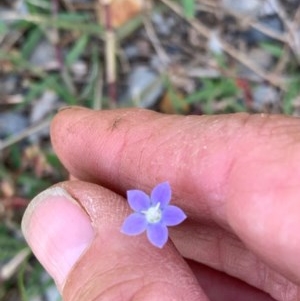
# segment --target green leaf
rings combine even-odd
[[[28,173],[22,173],[17,180],[17,184],[23,186],[24,191],[26,191],[26,197],[31,198],[35,196],[40,192],[51,186],[51,182],[47,180],[34,177],[32,174]]]
[[[29,13],[38,13],[42,11],[46,12],[50,12],[52,7],[52,5],[50,1],[48,0],[25,0],[26,5],[25,3],[27,10],[28,8]]]
[[[84,51],[85,50],[88,43],[89,39],[88,35],[82,35],[77,41],[73,47],[69,52],[66,58],[66,62],[67,66],[70,66],[77,61]]]
[[[69,13],[71,12],[66,13],[62,12],[57,15],[58,20],[62,21],[73,22],[86,22],[91,21],[91,19],[89,15],[81,12],[82,13]]]
[[[143,16],[139,15],[138,15],[137,16],[131,19],[127,22],[121,26],[116,30],[116,36],[118,40],[122,40],[128,37],[133,34],[133,32],[137,30],[138,28],[142,26],[143,22]]]
[[[48,153],[47,155],[46,153],[47,162],[53,167],[59,170],[60,169],[62,169],[62,165],[56,154],[52,153]]]
[[[195,13],[195,0],[182,0],[183,2],[183,7],[184,13],[186,18],[191,19],[194,17]]]
[[[54,74],[53,75],[49,75],[46,77],[37,82],[31,84],[28,91],[23,103],[21,104],[19,108],[21,108],[25,106],[29,103],[36,99],[41,95],[42,95],[45,90],[52,90],[56,92],[66,103],[70,105],[74,105],[77,104],[77,100],[74,95],[70,92],[64,81],[62,79],[60,75]]]
[[[0,20],[0,35],[3,35],[7,33],[8,31],[8,27],[6,23],[4,21]]]
[[[0,225],[0,261],[9,259],[16,255],[18,252],[26,246],[25,242],[20,240],[21,239],[16,239],[16,237],[12,236],[12,233],[6,228],[4,224]]]
[[[62,29],[81,32],[88,34],[97,34],[99,37],[103,32],[103,28],[98,24],[93,23],[92,21],[86,22],[84,18],[66,18],[64,14],[63,16],[59,15],[56,18],[47,16],[46,14],[32,14],[23,17],[21,21],[43,26],[46,26]],[[21,25],[24,26],[26,25]]]
[[[24,43],[23,43],[21,52],[23,57],[23,58],[28,59],[31,54],[36,46],[37,46],[38,42],[41,41],[41,40],[43,36],[43,32],[41,31],[39,27],[34,27],[28,34],[27,38],[26,38]]]
[[[10,159],[12,164],[15,169],[19,169],[20,168],[22,163],[21,160],[22,156],[21,155],[21,150],[19,146],[17,145],[12,145],[10,148],[11,152],[10,153]]]
[[[300,77],[298,76],[291,80],[288,86],[288,88],[284,96],[283,101],[283,111],[284,113],[289,115],[293,113],[293,102],[296,98],[300,96]]]
[[[259,44],[264,50],[276,58],[281,58],[284,52],[283,46],[278,44],[272,43],[263,42]]]
[[[56,75],[52,75],[54,76],[50,76],[44,80],[47,88],[55,91],[66,103],[70,105],[74,105],[77,104],[77,100],[75,96],[70,92],[64,81],[65,80],[62,80],[60,76]]]

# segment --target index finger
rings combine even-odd
[[[52,141],[58,155],[71,174],[82,180],[99,183],[122,193],[131,188],[139,188],[149,192],[157,183],[168,180],[173,188],[174,199],[189,215],[199,219],[210,219],[227,228],[231,228],[248,246],[274,267],[295,281],[300,282],[300,263],[298,259],[300,244],[298,237],[300,204],[298,200],[300,189],[298,182],[300,174],[299,160],[300,154],[300,124],[298,119],[286,117],[260,115],[250,116],[246,114],[215,116],[170,116],[143,110],[122,110],[97,112],[79,109],[71,109],[60,112],[52,123]]]
[[[187,208],[201,216],[215,213],[209,209],[212,199],[216,203],[221,201],[224,195],[226,175],[227,171],[230,167],[232,154],[228,155],[228,134],[222,121],[225,117],[210,118],[170,116],[143,110],[123,110],[99,112],[79,109],[61,111],[53,121],[51,133],[53,145],[59,157],[70,173],[77,178],[99,183],[113,189],[123,193],[130,188],[138,188],[150,191],[157,183],[167,180],[171,183],[173,188],[173,198],[190,200],[183,205]],[[239,121],[235,123],[236,131],[241,125]],[[216,139],[216,132],[223,134]],[[231,126],[229,130],[234,133],[235,129]]]

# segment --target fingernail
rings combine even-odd
[[[90,219],[86,213],[72,197],[63,189],[59,187],[53,187],[41,193],[33,199],[27,208],[23,217],[22,224],[22,229],[24,236],[36,257],[48,272],[52,276],[59,287],[63,286],[68,274],[76,262],[93,240],[94,234]]]

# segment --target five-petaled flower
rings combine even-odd
[[[179,224],[186,219],[185,213],[178,207],[173,205],[169,205],[171,198],[171,187],[167,181],[156,186],[152,191],[150,198],[147,194],[140,190],[131,190],[127,191],[127,198],[130,206],[135,212],[129,215],[123,223],[121,231],[122,232],[128,235],[138,235],[146,230],[149,241],[156,247],[162,248],[168,239],[168,230],[167,226],[174,226]]]

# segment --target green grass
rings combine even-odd
[[[12,74],[22,81],[21,89],[13,92],[23,96],[21,103],[9,105],[7,110],[29,112],[36,101],[44,92],[50,90],[56,93],[63,105],[78,105],[94,108],[110,108],[111,100],[101,85],[105,86],[105,29],[98,21],[94,10],[84,10],[70,11],[63,7],[56,15],[52,11],[52,4],[50,0],[26,0],[28,12],[13,22],[0,21],[0,39],[16,35],[16,40],[10,47],[5,43],[0,45],[0,68],[5,65],[3,76]],[[228,113],[247,111],[246,103],[240,100],[242,92],[236,84],[234,59],[224,54],[218,57],[208,53],[202,53],[206,42],[202,37],[198,37],[202,47],[191,46],[187,51],[189,40],[186,36],[191,28],[186,20],[181,23],[187,28],[183,37],[184,41],[178,45],[174,37],[162,37],[161,47],[180,48],[185,55],[183,60],[174,61],[171,65],[189,65],[196,56],[204,55],[203,69],[210,63],[220,72],[219,78],[195,78],[196,88],[190,93],[183,87],[178,87],[172,79],[172,68],[161,73],[165,91],[170,100],[172,111],[181,114],[186,113],[187,108],[191,113],[200,111],[205,114]],[[0,164],[0,186],[12,182],[13,197],[19,197],[28,202],[34,196],[51,185],[67,178],[67,175],[51,148],[49,138],[39,140],[41,152],[52,171],[39,174],[36,164],[24,167],[24,155],[28,147],[36,142],[24,141],[14,144],[3,151]],[[0,300],[7,301],[13,296],[15,301],[24,301],[31,300],[37,295],[44,295],[46,290],[53,282],[45,277],[44,270],[31,253],[10,278],[0,283]],[[281,91],[282,99],[280,105],[283,114],[295,114],[295,101],[300,95],[300,73],[299,65],[291,51],[287,51],[285,45],[272,41],[258,45],[261,49],[271,55],[275,63],[283,61],[285,55],[289,55],[289,60],[283,68],[282,74],[287,80],[287,89]],[[20,221],[25,208],[11,207],[0,213],[0,267],[6,264],[27,246],[20,232]],[[127,63],[130,69],[134,64],[125,61],[121,51],[124,44],[147,38],[143,30],[145,14],[139,14],[114,31],[118,48],[116,54],[118,80],[121,87],[126,86],[122,80],[126,75],[121,67]],[[63,60],[59,70],[45,70],[30,63],[31,54],[43,40],[49,41],[57,52],[61,52]],[[198,14],[195,0],[176,1],[181,7],[188,22],[193,22]],[[81,82],[76,81],[72,72],[72,66],[79,60],[85,61],[88,71]],[[152,10],[170,16],[171,10],[156,2]],[[259,83],[249,80],[250,89]],[[155,53],[153,43],[148,39],[151,51]],[[6,201],[12,199],[2,194],[1,198]],[[227,76],[225,71],[230,71],[233,75]],[[178,16],[173,15],[174,20],[178,20]],[[188,56],[191,62],[186,62]],[[54,112],[49,112],[49,118]],[[6,105],[0,108],[7,109]],[[178,28],[180,34],[182,29]],[[133,100],[130,105],[134,105]]]

